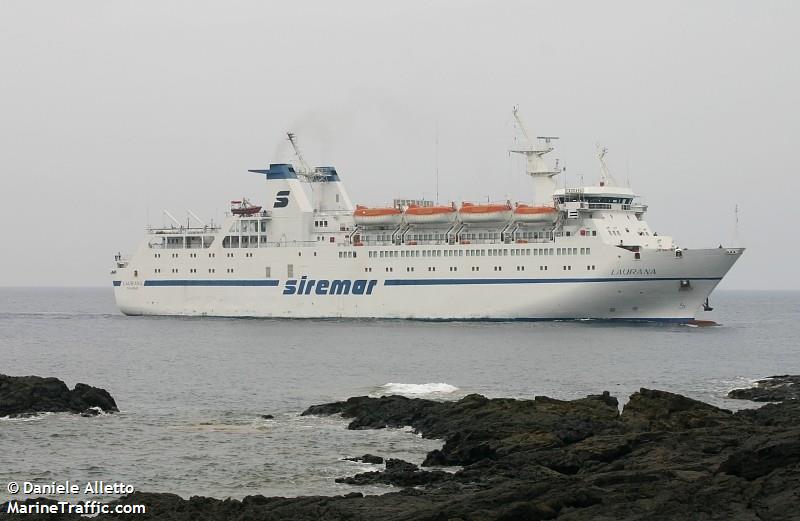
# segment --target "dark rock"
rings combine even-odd
[[[356,485],[387,484],[404,487],[411,487],[436,483],[452,478],[452,474],[438,470],[432,471],[421,470],[417,465],[398,459],[387,459],[385,470],[361,473],[351,477],[341,478],[337,478],[335,482]]]
[[[365,454],[365,455],[358,457],[349,458],[345,458],[345,460],[352,461],[367,463],[372,464],[383,464],[384,460],[382,457],[369,454]]]
[[[759,402],[777,402],[787,400],[795,400],[800,399],[800,375],[780,375],[769,377],[765,379],[757,381],[753,387],[749,388],[737,389],[731,390],[728,394],[728,398],[749,400]]]
[[[765,439],[757,436],[748,440],[743,448],[732,453],[719,467],[719,471],[745,478],[751,480],[764,476],[779,468],[796,466],[800,461],[800,440],[793,436],[786,438],[782,437],[777,439],[770,437]]]
[[[800,400],[788,400],[781,403],[769,403],[756,409],[746,409],[737,411],[736,416],[740,417],[764,426],[785,426],[787,427],[796,426],[800,417]]]
[[[604,391],[599,395],[588,395],[586,399],[591,399],[598,400],[604,403],[609,406],[618,407],[619,403],[617,397],[611,396],[609,391]]]
[[[263,419],[270,420],[274,419],[274,416],[270,414],[265,414],[260,416],[262,420]]]
[[[96,407],[105,412],[114,412],[118,411],[115,401],[106,390],[79,383],[71,391],[64,382],[56,378],[46,378],[35,376],[24,376],[20,377],[0,375],[0,416],[14,416],[47,412],[67,412],[92,414],[89,409]]]
[[[706,427],[712,427],[727,424],[735,420],[731,412],[684,396],[663,391],[642,388],[639,392],[633,394],[623,409],[622,420],[643,429],[652,430],[679,430]]]

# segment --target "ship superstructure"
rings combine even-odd
[[[173,218],[172,226],[148,229],[146,238],[131,257],[117,256],[112,274],[116,300],[123,313],[131,315],[193,315],[267,317],[362,317],[422,319],[611,319],[689,322],[701,308],[707,307],[708,296],[744,251],[740,248],[680,249],[671,237],[655,234],[644,219],[647,208],[629,188],[617,185],[606,166],[604,149],[598,155],[602,171],[597,185],[574,188],[555,188],[559,166],[550,167],[544,156],[553,150],[554,137],[531,138],[515,110],[514,116],[525,139],[510,151],[526,156],[526,173],[533,181],[533,198],[525,202],[438,204],[424,200],[398,200],[386,207],[354,206],[334,167],[310,167],[300,153],[295,135],[288,134],[296,153],[297,164],[271,164],[268,169],[249,170],[265,177],[265,205],[253,205],[247,199],[235,200],[221,225],[183,225]]]

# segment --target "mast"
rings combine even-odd
[[[517,145],[508,151],[523,155],[527,158],[526,173],[532,177],[534,188],[534,204],[538,206],[553,206],[552,197],[556,187],[553,177],[561,172],[560,167],[551,168],[542,157],[554,149],[550,142],[559,138],[555,136],[537,136],[538,143],[534,143],[518,112],[518,107],[514,106],[512,113],[514,118],[523,135],[525,143]]]
[[[599,145],[597,145],[598,152],[597,156],[600,163],[601,171],[601,175],[599,183],[600,187],[607,186],[616,186],[616,182],[611,174],[609,170],[606,162],[604,158],[608,151],[607,147],[602,147]]]

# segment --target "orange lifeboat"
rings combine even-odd
[[[454,221],[456,217],[456,209],[452,206],[422,206],[410,205],[404,213],[406,223],[411,224],[431,224],[450,223]]]
[[[496,222],[507,221],[510,217],[513,209],[509,203],[502,203],[476,204],[464,202],[459,211],[459,216],[461,221],[467,223]]]
[[[372,208],[360,205],[357,205],[356,209],[353,214],[356,224],[366,226],[376,226],[380,225],[385,226],[394,225],[398,225],[402,218],[402,213],[400,209],[391,207],[374,207]]]
[[[514,211],[514,220],[518,222],[551,222],[555,220],[557,216],[557,211],[555,208],[548,206],[533,206],[522,204],[518,204]]]

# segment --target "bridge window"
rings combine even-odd
[[[183,242],[183,237],[167,237],[167,248],[172,249],[183,248],[184,243]]]

